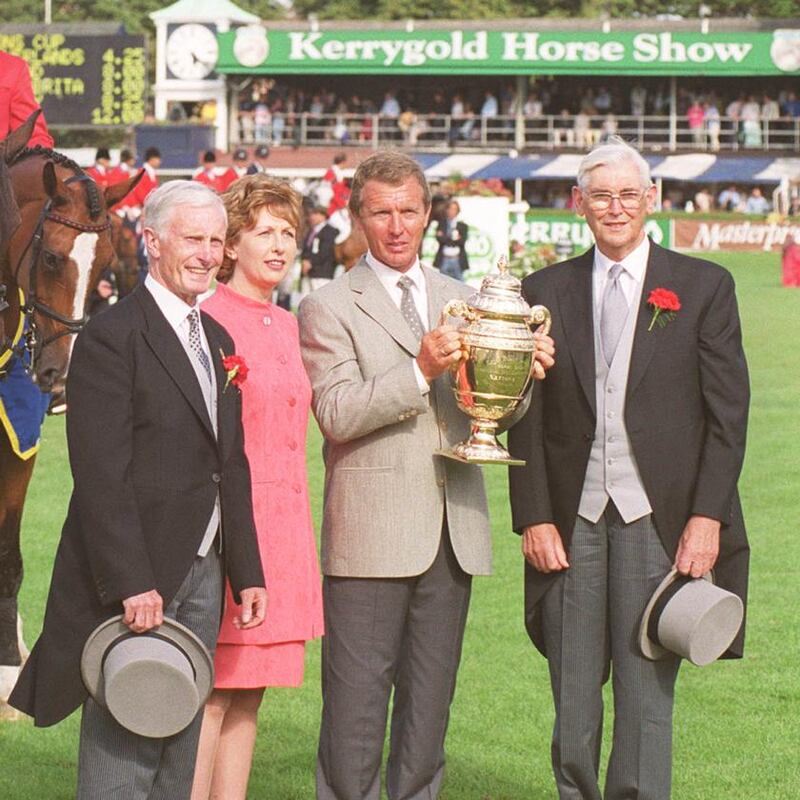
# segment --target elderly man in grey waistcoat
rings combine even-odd
[[[596,246],[581,256],[530,275],[522,284],[527,301],[546,304],[554,314],[552,335],[560,357],[545,382],[536,385],[532,407],[508,436],[513,455],[527,459],[527,467],[511,469],[510,488],[514,529],[522,534],[526,568],[526,622],[531,638],[548,659],[556,713],[552,747],[553,766],[560,800],[666,800],[670,795],[673,691],[680,661],[676,655],[650,662],[639,649],[638,630],[648,600],[674,564],[680,574],[698,577],[714,568],[717,583],[746,599],[748,548],[736,486],[744,455],[749,389],[733,282],[729,273],[717,265],[661,249],[645,235],[645,221],[656,199],[647,164],[638,152],[617,138],[586,155],[572,197],[595,236]],[[613,673],[614,733],[604,791],[598,786],[602,717],[602,684]],[[725,655],[740,658],[743,645],[742,629]]]

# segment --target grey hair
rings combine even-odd
[[[171,219],[172,213],[177,207],[204,208],[213,207],[218,208],[224,218],[227,228],[227,215],[225,207],[220,197],[212,190],[206,186],[195,181],[173,180],[160,186],[148,195],[143,208],[143,214],[144,226],[151,229],[160,239],[165,237]]]
[[[583,192],[587,191],[590,174],[593,170],[601,166],[616,166],[625,163],[630,163],[636,166],[640,174],[642,190],[648,188],[652,183],[649,164],[636,149],[617,136],[610,136],[607,141],[591,150],[582,160],[578,170],[577,181],[578,188]]]

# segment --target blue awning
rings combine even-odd
[[[700,183],[778,184],[784,177],[800,179],[800,158],[787,158],[723,155],[700,153],[660,156],[646,155],[653,177],[668,181],[679,181]],[[574,180],[583,155],[579,153],[558,155],[529,155],[517,157],[475,154],[414,154],[429,179],[440,180],[455,176],[468,179],[537,180]]]

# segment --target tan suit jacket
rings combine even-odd
[[[469,433],[468,418],[458,410],[447,373],[433,383],[427,396],[420,393],[411,361],[420,347],[400,312],[373,271],[363,259],[351,271],[306,297],[299,307],[302,356],[313,387],[313,409],[325,439],[323,451],[326,468],[322,538],[322,567],[326,575],[358,577],[405,577],[421,574],[431,565],[438,550],[445,510],[453,549],[463,570],[471,575],[491,573],[491,541],[485,492],[480,468],[435,455],[436,450],[462,441]],[[424,266],[431,328],[436,326],[445,302],[472,294],[468,287]]]

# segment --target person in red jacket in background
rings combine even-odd
[[[193,176],[194,180],[207,186],[219,194],[225,191],[230,184],[236,177],[232,170],[227,169],[223,171],[218,170],[216,155],[214,151],[209,150],[204,154],[203,161],[203,166],[198,169]]]
[[[0,50],[0,140],[4,139],[9,133],[19,127],[34,112],[41,107],[34,97],[28,64],[21,58]],[[44,116],[42,113],[37,120],[34,131],[28,143],[29,148],[38,145],[52,149],[55,143],[48,130]]]
[[[161,164],[161,154],[157,147],[150,147],[145,152],[142,168],[144,172],[141,179],[121,203],[129,211],[128,216],[134,218],[140,216],[144,202],[149,194],[159,185],[157,171]]]
[[[85,169],[85,173],[90,176],[101,190],[103,190],[116,183],[122,182],[128,178],[127,174],[117,167],[112,167],[109,150],[105,147],[101,147],[96,150],[95,162],[92,166]]]
[[[346,209],[350,195],[350,190],[345,180],[341,166],[347,159],[346,153],[339,153],[334,158],[333,163],[324,175],[322,180],[330,184],[332,195],[327,210],[329,217],[342,209]]]

